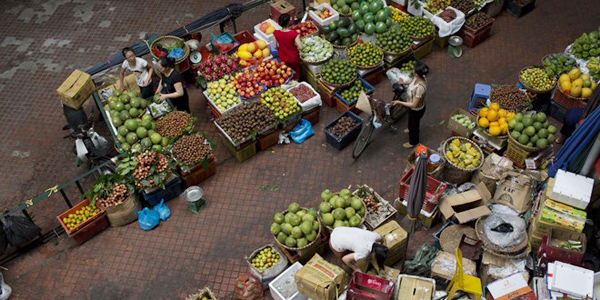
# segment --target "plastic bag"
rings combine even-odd
[[[9,299],[9,298],[12,293],[12,288],[8,285],[5,282],[2,273],[0,273],[0,300],[5,300]]]
[[[396,68],[392,68],[385,72],[388,79],[389,79],[392,86],[394,85],[392,84],[398,83],[398,80],[401,79],[405,81],[410,80],[411,78],[411,72],[405,71],[401,71],[400,69]]]
[[[19,247],[34,239],[34,238],[40,234],[41,230],[38,226],[25,217],[19,216],[7,216],[3,224],[3,228],[8,242],[11,246]]]
[[[263,299],[263,294],[262,285],[259,279],[253,275],[246,273],[242,273],[238,278],[235,283],[235,290],[234,295],[235,295],[234,299],[239,300],[259,300]]]
[[[2,256],[5,252],[9,245],[8,239],[6,234],[3,228],[1,226],[0,229],[0,256]]]
[[[502,214],[491,214],[483,221],[484,232],[490,241],[501,248],[505,248],[520,244],[527,237],[525,221],[517,216]],[[512,231],[508,232],[499,232],[492,229],[496,228],[502,224],[510,224],[512,227]]]
[[[183,49],[181,48],[175,48],[169,52],[167,56],[168,58],[172,58],[176,60],[177,60],[183,57],[185,53]]]
[[[171,216],[171,212],[169,208],[164,204],[164,198],[160,203],[153,208],[154,210],[158,212],[159,216],[162,221],[165,221]]]
[[[138,212],[138,218],[140,229],[148,231],[153,229],[159,224],[160,218],[159,214],[157,211],[149,209],[150,208],[144,208],[143,210],[139,211]]]
[[[448,6],[448,9],[453,9],[456,14],[456,18],[450,22],[445,22],[442,18],[438,17],[439,13],[431,17],[431,20],[438,29],[439,27],[439,37],[446,37],[458,32],[465,22],[465,17],[464,13],[458,10]]]
[[[294,142],[299,143],[301,143],[311,136],[314,135],[314,130],[311,125],[310,122],[305,119],[302,119],[299,125],[298,125],[290,132],[290,136]]]

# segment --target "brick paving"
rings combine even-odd
[[[407,152],[400,146],[408,138],[400,133],[378,132],[375,140],[358,161],[352,162],[350,148],[340,152],[327,145],[321,128],[338,115],[334,109],[324,108],[315,135],[301,145],[276,146],[244,163],[238,163],[222,146],[217,149],[218,174],[202,185],[209,203],[199,215],[191,214],[182,200],[174,199],[169,203],[173,216],[150,233],[141,231],[136,224],[107,230],[82,246],[78,246],[63,235],[54,243],[49,243],[10,262],[3,273],[7,282],[13,289],[13,299],[136,299],[179,299],[198,288],[209,286],[220,299],[231,299],[234,281],[238,274],[247,270],[243,257],[261,245],[272,242],[269,229],[271,214],[293,201],[308,205],[318,205],[320,192],[326,188],[338,190],[350,184],[368,183],[389,201],[395,199]],[[225,1],[170,1],[89,1],[82,0],[17,1],[1,1],[0,43],[4,63],[0,67],[0,172],[1,206],[5,209],[41,193],[50,186],[67,181],[86,170],[75,167],[71,141],[62,140],[64,119],[55,90],[73,69],[94,65],[122,47],[133,43],[146,33],[164,33],[229,3]],[[422,143],[434,147],[449,135],[442,121],[457,107],[465,107],[475,82],[514,83],[519,70],[526,65],[539,64],[543,55],[561,51],[580,34],[597,28],[600,2],[593,0],[576,1],[545,0],[538,2],[534,11],[520,19],[503,14],[497,18],[490,38],[474,49],[465,49],[463,57],[454,60],[438,48],[423,60],[431,67],[427,112],[422,122]],[[46,229],[57,226],[55,216],[65,208],[58,197],[33,207],[37,222]],[[196,90],[191,90],[193,112],[203,119],[199,127],[215,140],[217,135],[206,113],[205,101]],[[264,5],[238,19],[238,29],[248,29],[268,16],[268,5]],[[410,242],[410,254],[431,237],[428,232],[420,232]],[[376,97],[391,98],[389,83],[385,80],[377,86]],[[260,191],[266,185],[278,187],[278,191]],[[290,1],[299,8],[302,1]]]

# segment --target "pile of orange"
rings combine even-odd
[[[487,107],[482,108],[479,112],[479,116],[478,125],[482,128],[488,133],[492,136],[506,135],[508,131],[508,122],[515,117],[515,112],[510,112],[500,108],[500,106],[497,102],[493,102]]]

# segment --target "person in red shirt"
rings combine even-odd
[[[273,33],[276,41],[278,44],[278,54],[281,61],[292,68],[295,72],[294,79],[298,79],[300,75],[300,58],[299,51],[302,47],[299,34],[295,31],[289,29],[290,21],[290,17],[288,14],[284,14],[279,17],[278,23],[282,28],[282,30],[277,30]]]

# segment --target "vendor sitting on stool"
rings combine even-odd
[[[370,261],[373,265],[378,272],[383,269],[388,252],[388,247],[376,242],[383,240],[379,234],[363,229],[351,227],[337,227],[332,232],[330,238],[330,247],[336,257],[341,259],[345,264],[355,271],[360,270],[365,271]]]

